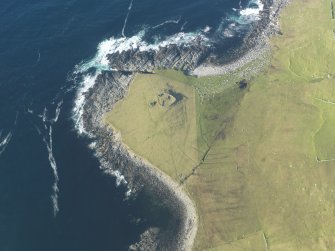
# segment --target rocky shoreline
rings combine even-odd
[[[113,53],[108,56],[109,64],[116,71],[104,71],[97,78],[95,83],[85,95],[85,100],[83,116],[83,125],[88,135],[93,141],[92,146],[103,170],[107,173],[122,175],[121,179],[133,193],[137,193],[145,189],[153,199],[162,200],[166,206],[172,213],[177,226],[165,231],[152,228],[143,233],[139,242],[129,247],[130,250],[191,250],[196,235],[198,222],[196,211],[194,205],[181,186],[174,181],[168,176],[142,158],[138,156],[122,143],[120,136],[103,122],[104,114],[112,109],[117,102],[124,98],[131,83],[137,72],[153,72],[155,68],[176,69],[194,73],[198,75],[223,74],[240,67],[250,62],[249,58],[253,60],[260,57],[264,51],[269,50],[267,39],[270,35],[279,32],[278,19],[279,11],[289,0],[283,0],[271,1],[263,0],[265,8],[260,20],[255,26],[244,46],[240,51],[244,56],[235,60],[230,64],[220,65],[212,63],[216,60],[210,48],[203,45],[201,39],[195,39],[192,44],[185,46],[170,45],[155,51],[148,51],[132,50],[119,53]]]
[[[279,18],[280,10],[288,4],[291,0],[271,0],[269,1],[263,1],[265,10],[262,12],[260,21],[256,23],[254,29],[251,29],[250,33],[242,47],[234,51],[233,54],[240,56],[236,58],[232,57],[228,63],[223,63],[218,65],[215,61],[208,60],[194,69],[191,74],[199,77],[221,75],[236,71],[238,69],[258,59],[259,64],[256,68],[255,65],[253,71],[257,73],[264,69],[268,64],[270,58],[271,48],[269,41],[270,36],[281,34],[279,22]],[[268,23],[267,23],[262,20],[268,20]]]
[[[185,194],[180,186],[174,182],[171,178],[131,151],[127,146],[123,144],[118,134],[106,126],[103,122],[103,115],[112,108],[115,103],[123,98],[134,76],[132,73],[120,72],[105,72],[97,78],[97,83],[87,94],[87,99],[85,107],[84,120],[84,126],[94,140],[94,147],[97,158],[100,160],[101,166],[107,173],[114,174],[115,169],[122,174],[127,182],[127,186],[134,194],[142,190],[144,185],[148,189],[151,196],[161,200],[166,200],[166,206],[172,211],[177,222],[180,221],[180,228],[173,231],[173,236],[167,233],[163,233],[149,229],[142,236],[142,240],[138,243],[131,246],[129,250],[190,250],[196,233],[197,219],[195,211],[191,201]]]

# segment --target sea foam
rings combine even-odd
[[[39,127],[35,125],[35,128],[40,136],[41,136],[47,150],[49,163],[53,173],[54,179],[52,186],[52,193],[50,197],[52,202],[54,216],[57,216],[59,209],[58,197],[59,189],[58,185],[59,179],[58,175],[57,164],[53,152],[53,126],[58,120],[63,102],[61,99],[57,104],[54,117],[50,118],[48,116],[48,110],[46,106],[43,110],[43,113],[37,116],[41,119],[44,130],[42,131]]]
[[[0,155],[6,150],[7,146],[9,143],[12,137],[12,131],[10,132],[4,137],[0,139]]]
[[[156,29],[164,26],[168,24],[179,24],[181,20],[181,17],[177,18],[179,19],[174,19],[165,21],[150,28],[152,29]]]
[[[248,7],[244,9],[240,10],[240,14],[242,19],[257,20],[259,20],[261,11],[263,11],[264,7],[264,4],[260,1],[262,0],[252,0],[251,2],[250,0]],[[253,7],[254,6],[256,7]]]
[[[125,37],[125,32],[124,34],[126,26],[128,21],[129,15],[131,11],[133,4],[133,0],[131,0],[130,3],[129,8],[128,6],[128,11],[126,16],[122,30],[122,32],[121,32],[123,37]]]
[[[12,138],[14,131],[17,125],[19,113],[17,111],[15,118],[14,123],[11,130],[5,135],[7,136],[2,137],[3,130],[0,131],[0,155],[5,151]]]
[[[60,115],[61,109],[63,102],[63,100],[61,100],[57,105],[55,112],[55,116],[51,121],[52,123],[56,123],[58,120]]]
[[[55,217],[59,211],[58,198],[58,191],[59,193],[58,183],[59,179],[58,174],[56,161],[53,154],[53,148],[52,131],[52,127],[50,124],[49,131],[49,141],[48,143],[44,137],[44,139],[48,152],[48,157],[50,165],[53,171],[54,178],[54,182],[52,186],[53,192],[51,196],[52,201],[53,205],[53,212]]]

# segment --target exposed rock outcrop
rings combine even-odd
[[[193,44],[179,46],[174,44],[172,44],[166,47],[162,47],[158,50],[142,51],[138,49],[134,50],[125,51],[121,53],[117,52],[109,55],[108,57],[110,64],[111,68],[115,69],[119,71],[138,72],[152,72],[156,68],[165,68],[172,69],[189,70],[193,69],[207,58],[210,53],[211,48],[203,44],[200,39],[193,42]]]

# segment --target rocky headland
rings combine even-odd
[[[110,111],[117,102],[124,98],[133,79],[138,72],[153,73],[156,68],[175,69],[201,76],[208,75],[223,74],[240,67],[259,57],[263,57],[269,51],[268,36],[280,33],[278,22],[279,11],[289,0],[264,0],[264,9],[261,14],[259,21],[255,22],[250,32],[246,37],[242,46],[225,55],[217,55],[215,49],[211,46],[207,46],[200,37],[195,39],[190,44],[178,46],[173,44],[154,50],[145,51],[134,50],[112,53],[108,57],[110,67],[114,71],[104,71],[98,76],[94,85],[85,95],[85,100],[83,116],[83,125],[87,133],[94,141],[94,149],[103,169],[108,173],[115,174],[116,171],[124,177],[130,190],[135,193],[145,190],[152,198],[163,201],[165,207],[173,213],[174,218],[170,220],[176,224],[171,224],[170,229],[163,230],[151,228],[141,235],[141,241],[130,246],[129,250],[191,250],[197,230],[197,217],[196,210],[191,200],[180,185],[175,182],[168,176],[142,158],[138,156],[122,143],[119,135],[104,123],[103,119],[105,114]],[[220,60],[226,56],[226,60]],[[259,72],[260,68],[254,70]]]

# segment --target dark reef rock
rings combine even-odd
[[[108,59],[110,63],[110,67],[117,70],[133,72],[152,72],[156,68],[176,69],[188,71],[193,69],[197,66],[208,56],[210,52],[210,48],[206,46],[202,45],[200,41],[199,41],[187,46],[179,46],[172,44],[166,47],[161,47],[159,50],[141,51],[137,49],[133,50],[125,51],[120,53],[118,52],[108,55]]]

